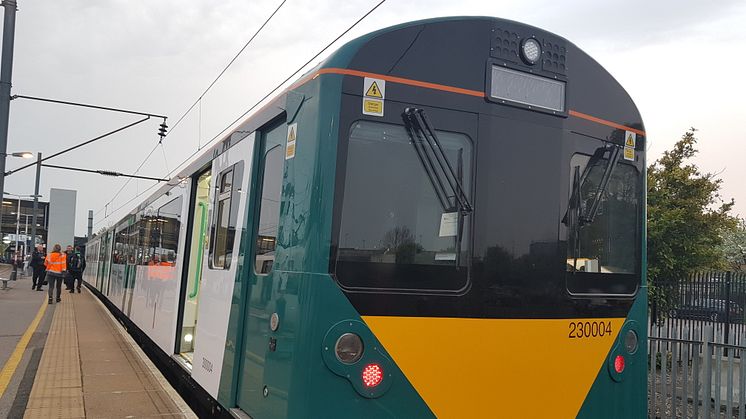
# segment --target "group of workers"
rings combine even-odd
[[[61,288],[63,281],[69,293],[74,293],[77,288],[78,293],[81,293],[82,275],[86,266],[85,260],[81,255],[79,247],[75,247],[68,245],[66,251],[62,252],[60,244],[55,244],[52,250],[49,254],[45,254],[44,245],[38,245],[32,254],[30,265],[33,269],[32,284],[32,289],[39,291],[43,291],[42,286],[48,284],[48,304],[61,301]],[[53,299],[53,292],[56,288],[56,300]]]

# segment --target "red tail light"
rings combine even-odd
[[[625,365],[625,360],[623,356],[621,355],[617,355],[614,361],[614,368],[617,373],[621,373],[624,371]]]
[[[383,372],[381,367],[377,364],[369,364],[363,369],[362,376],[362,380],[364,385],[369,388],[374,387],[378,385],[382,382],[383,378]]]

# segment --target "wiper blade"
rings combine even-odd
[[[406,108],[402,116],[408,133],[419,158],[435,190],[437,196],[444,210],[453,210],[455,206],[462,215],[467,215],[472,212],[473,208],[466,195],[461,181],[448,160],[439,140],[426,115],[422,109],[412,108]],[[450,205],[451,196],[454,201],[454,205]]]
[[[567,225],[571,222],[570,217],[577,216],[576,223],[578,227],[592,223],[597,213],[603,194],[607,187],[612,174],[620,157],[620,147],[613,145],[598,148],[588,162],[582,174],[578,177],[577,170],[574,173],[573,187],[567,211],[562,219],[562,223]],[[609,154],[601,179],[594,194],[590,205],[586,207],[588,209],[581,213],[582,207],[581,189],[590,173],[600,160],[603,159],[608,152]],[[570,212],[574,210],[575,214]],[[576,169],[580,167],[576,165]]]
[[[600,204],[603,193],[605,192],[612,174],[620,157],[620,148],[616,146],[607,147],[601,148],[594,153],[594,157],[598,156],[599,160],[608,151],[610,154],[603,174],[592,200],[591,204],[585,214],[581,214],[579,220],[581,225],[587,224],[591,224],[595,218]],[[590,171],[592,161],[590,161],[580,182],[581,187],[587,176]],[[579,189],[577,193],[581,193]]]

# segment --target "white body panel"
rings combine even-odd
[[[254,132],[213,161],[210,195],[210,225],[214,224],[216,184],[220,181],[220,173],[239,161],[243,161],[243,176],[239,183],[238,178],[234,180],[234,187],[240,185],[240,195],[233,248],[233,260],[229,269],[210,269],[209,252],[205,250],[198,310],[192,376],[210,395],[217,398],[228,327],[231,304],[237,268],[241,263],[242,256],[239,252],[240,238],[245,227],[244,223],[249,180],[252,169],[251,165],[255,139]]]
[[[125,270],[125,264],[112,264],[110,271],[110,285],[108,298],[117,308],[122,309],[123,289]]]
[[[178,251],[175,266],[152,266],[140,265],[136,267],[136,276],[131,305],[130,319],[164,351],[169,354],[173,354],[175,341],[179,295],[186,237],[186,232],[189,203],[189,187],[185,185],[172,188],[170,195],[161,197],[148,206],[155,209],[181,196],[183,200],[182,204]],[[117,304],[122,303],[111,300]]]

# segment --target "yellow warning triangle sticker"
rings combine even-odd
[[[290,142],[294,141],[296,140],[295,127],[293,127],[295,126],[291,127],[290,133],[288,135],[287,141]]]
[[[630,147],[634,147],[635,145],[635,138],[634,140],[632,133],[628,134],[625,144],[626,146]]]
[[[376,82],[374,80],[373,82],[364,95],[368,97],[373,97],[381,99],[383,98],[382,94]]]

